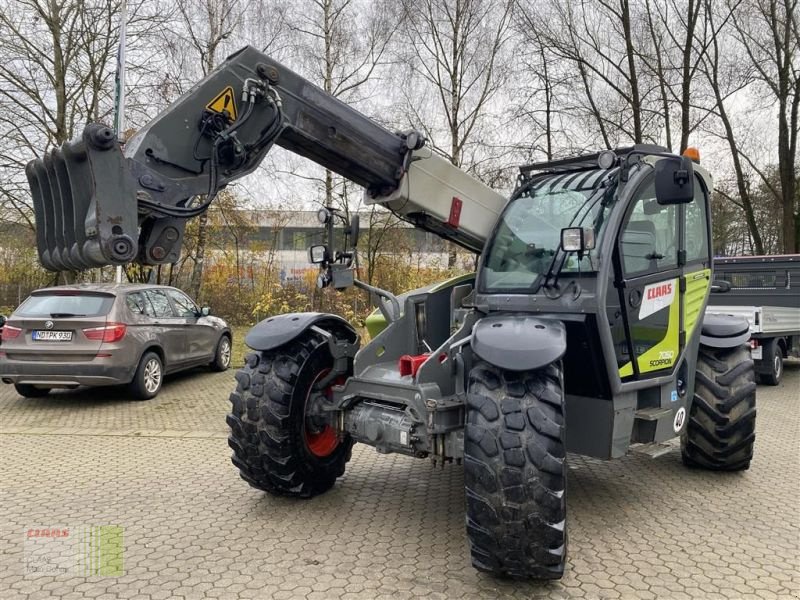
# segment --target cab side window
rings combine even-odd
[[[693,201],[685,206],[685,238],[686,258],[687,262],[700,261],[709,262],[708,234],[707,233],[708,221],[706,196],[700,181],[696,178],[694,188],[695,192]]]
[[[159,290],[146,290],[146,294],[152,304],[153,312],[152,316],[158,318],[175,317],[168,299],[165,293]]]
[[[654,181],[640,188],[632,209],[627,218],[620,237],[620,246],[623,269],[626,275],[633,275],[666,270],[677,267],[678,232],[677,221],[677,206],[660,206],[656,199]]]

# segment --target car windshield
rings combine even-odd
[[[44,293],[31,295],[15,312],[15,316],[37,318],[71,317],[104,316],[109,312],[114,300],[113,296],[96,294],[58,292],[56,293]]]
[[[540,275],[546,274],[560,245],[561,229],[567,227],[595,227],[598,244],[602,226],[600,212],[604,209],[602,200],[610,182],[608,170],[594,170],[544,176],[527,183],[507,205],[487,250],[483,271],[483,290],[490,291],[530,290]],[[596,250],[586,253],[580,262],[574,253],[568,256],[561,271],[592,272],[597,269]]]

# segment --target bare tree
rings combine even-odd
[[[419,83],[430,91],[436,100],[436,106],[444,118],[443,132],[438,130],[436,124],[421,109],[421,97],[406,96],[407,109],[414,122],[424,130],[434,148],[457,166],[464,166],[465,150],[475,139],[498,91],[506,81],[507,71],[503,51],[511,33],[511,2],[492,3],[486,0],[405,0],[403,4],[407,26],[407,47],[411,55],[408,64]]]
[[[384,0],[376,2],[366,2],[362,0],[310,0],[304,3],[298,3],[287,15],[287,26],[294,34],[294,48],[304,73],[312,73],[311,79],[320,85],[325,92],[352,103],[357,103],[369,94],[370,83],[381,74],[382,69],[390,60],[390,44],[398,26],[396,13],[391,3]],[[348,215],[351,209],[346,183],[329,170],[325,170],[323,184],[323,204],[330,206],[339,205]]]
[[[664,124],[665,140],[668,148],[673,148],[672,112],[675,107],[679,116],[677,131],[679,138],[676,150],[682,152],[688,145],[689,137],[703,117],[703,111],[694,111],[696,102],[696,77],[708,44],[704,5],[703,0],[645,0],[644,15],[650,43],[641,45],[637,53],[658,90],[660,109]],[[694,119],[693,112],[699,113]]]
[[[411,72],[412,89],[420,87],[428,93],[405,96],[409,120],[424,131],[434,149],[449,159],[453,165],[468,168],[474,166],[475,156],[471,156],[468,165],[466,152],[470,145],[475,146],[486,141],[482,129],[497,94],[508,76],[505,46],[511,34],[512,1],[491,2],[487,0],[403,0],[407,36],[406,47],[410,55],[407,61]],[[422,106],[428,96],[434,99],[436,109],[434,113],[426,112]],[[455,266],[456,252],[454,246],[450,253],[449,266]],[[438,114],[443,116],[443,127],[436,126],[442,121],[434,117]]]
[[[652,114],[645,110],[649,90],[641,90],[641,73],[640,48],[643,42],[634,7],[628,0],[600,0],[594,3],[565,3],[554,0],[543,6],[521,3],[526,7],[531,26],[554,55],[571,63],[576,71],[576,82],[582,90],[584,98],[584,112],[594,120],[605,147],[616,145],[620,137],[639,143],[652,138]]]
[[[115,0],[97,0],[75,3],[66,3],[53,0],[0,0],[0,217],[20,221],[33,228],[32,206],[24,174],[25,163],[79,134],[88,121],[109,121],[113,105],[113,79],[119,28],[119,2]],[[163,17],[154,13],[155,3],[148,6],[142,0],[129,3],[129,39],[134,47],[158,27]]]
[[[783,217],[782,238],[782,250],[788,253],[800,251],[800,218],[798,211],[796,172],[798,165],[797,143],[800,132],[800,20],[798,0],[745,0],[735,3],[732,13],[732,21],[735,32],[755,72],[762,91],[777,107],[777,128],[778,166],[780,177],[780,193]]]
[[[713,110],[722,125],[722,136],[729,147],[739,200],[736,204],[741,207],[757,254],[763,254],[764,248],[756,218],[747,172],[740,149],[740,140],[737,136],[726,100],[735,92],[749,85],[751,79],[747,69],[742,70],[737,56],[725,51],[721,46],[726,25],[733,14],[730,10],[715,11],[714,0],[704,0],[710,29],[710,45],[703,59],[703,70],[714,96]],[[733,202],[733,198],[718,188],[718,192]]]
[[[175,5],[179,16],[179,31],[169,30],[164,32],[165,45],[170,55],[175,57],[174,64],[180,65],[180,71],[169,74],[168,78],[176,83],[176,91],[182,91],[185,86],[181,81],[194,81],[209,74],[217,65],[226,40],[231,36],[240,24],[244,5],[237,0],[178,0]],[[193,232],[195,236],[193,242],[191,290],[195,298],[200,296],[202,288],[208,232],[208,212],[204,212],[198,219]],[[197,65],[194,69],[186,67],[190,64]]]

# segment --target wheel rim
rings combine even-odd
[[[329,373],[331,369],[325,369],[316,376],[309,389],[305,403],[303,433],[306,446],[311,454],[319,458],[323,458],[331,455],[339,445],[339,439],[335,429],[328,423],[321,422],[319,411],[321,403],[332,398],[332,387],[343,382],[343,378],[337,378],[329,385],[325,389],[315,390],[317,383]]]
[[[782,371],[782,359],[777,353],[774,358],[774,374],[776,379],[780,378]]]
[[[144,387],[148,393],[155,393],[160,387],[162,376],[160,363],[157,359],[153,358],[146,363],[144,373]]]
[[[227,338],[223,338],[220,348],[220,354],[221,364],[226,367],[229,366],[231,359],[231,345]]]

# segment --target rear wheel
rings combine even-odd
[[[233,451],[232,461],[239,470],[242,478],[254,487],[273,494],[309,498],[328,491],[343,473],[351,455],[353,442],[349,435],[340,436],[333,425],[331,413],[325,410],[331,394],[331,386],[343,382],[341,378],[331,380],[329,376],[333,361],[324,337],[308,330],[293,341],[277,349],[248,355],[245,366],[236,375],[237,389],[230,397],[232,409],[226,420],[230,427],[229,444]]]
[[[38,387],[28,384],[14,384],[15,389],[19,395],[28,398],[36,398],[48,396],[52,388],[46,387]]]
[[[524,372],[504,371],[486,363],[478,363],[470,373],[467,400],[468,405],[464,447],[467,534],[470,544],[472,563],[477,569],[495,574],[519,578],[558,579],[563,575],[566,558],[567,537],[566,526],[566,466],[564,404],[561,365],[553,364],[539,370]]]
[[[688,422],[681,436],[682,461],[688,466],[713,470],[732,471],[748,469],[752,458],[755,435],[756,407],[756,386],[754,380],[754,366],[747,346],[720,349],[701,346],[699,350],[695,380],[695,391]]]
[[[159,393],[162,386],[164,373],[163,364],[160,357],[155,352],[148,352],[143,355],[130,386],[131,393],[136,399],[143,400],[152,399]]]
[[[761,362],[763,366],[763,371],[758,372],[759,381],[765,384],[775,386],[779,385],[783,374],[783,353],[777,340],[773,338],[768,340],[763,346],[763,357]]]

